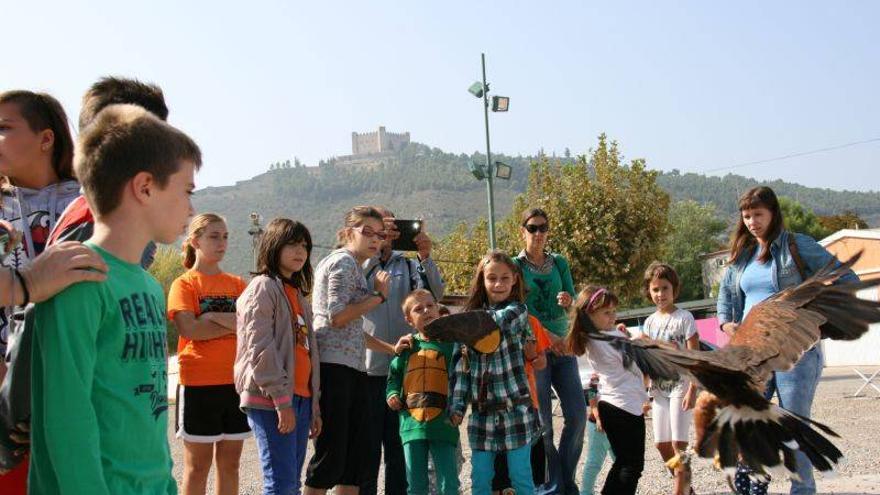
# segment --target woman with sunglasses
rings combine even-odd
[[[368,287],[362,267],[366,260],[377,255],[386,236],[382,214],[372,207],[360,206],[347,211],[344,226],[337,234],[340,247],[321,260],[316,269],[312,304],[315,332],[320,363],[321,388],[319,398],[323,427],[315,442],[315,451],[307,470],[304,493],[308,495],[322,494],[336,486],[334,493],[341,495],[356,494],[365,472],[361,456],[365,450],[368,429],[369,383],[366,367],[366,350],[395,354],[408,347],[409,337],[404,337],[394,346],[374,338],[363,330],[363,315],[387,301],[390,275],[382,270],[375,274],[373,290]]]
[[[549,479],[538,489],[538,493],[578,494],[578,489],[575,480],[576,469],[582,450],[586,421],[586,404],[581,386],[576,358],[568,352],[564,343],[568,328],[567,309],[571,306],[575,292],[568,261],[561,255],[547,250],[549,222],[546,212],[539,208],[525,210],[522,216],[521,231],[525,247],[514,260],[521,269],[527,290],[526,303],[530,314],[536,316],[547,330],[553,344],[547,354],[547,366],[536,373],[537,389],[541,421],[544,428],[543,440],[546,454]],[[550,399],[551,385],[561,402],[564,419],[564,424],[558,449],[553,442],[552,409]]]

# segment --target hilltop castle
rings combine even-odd
[[[398,151],[410,142],[410,132],[398,133],[388,133],[384,126],[380,126],[377,132],[362,133],[352,132],[352,156],[366,155],[394,151]]]

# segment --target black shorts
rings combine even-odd
[[[239,397],[233,384],[225,385],[197,386],[177,385],[176,426],[177,437],[190,442],[201,443],[212,443],[223,440],[244,440],[252,435],[245,415],[239,408]]]
[[[344,365],[328,363],[320,363],[321,384],[320,407],[322,419],[322,429],[314,444],[314,454],[309,462],[305,482],[305,486],[321,489],[329,489],[338,485],[359,486],[365,475],[369,464],[364,457],[368,446],[369,410],[369,382],[367,374]]]

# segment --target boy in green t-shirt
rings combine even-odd
[[[73,167],[95,216],[94,236],[86,243],[102,256],[109,268],[107,281],[77,283],[37,307],[32,360],[32,445],[29,493],[50,494],[176,494],[176,484],[171,474],[172,463],[167,438],[167,354],[164,292],[158,282],[138,265],[148,242],[172,243],[183,232],[192,213],[190,198],[194,185],[194,171],[201,166],[200,149],[188,136],[134,105],[112,105],[101,111],[90,126],[80,135]]]
[[[438,480],[441,495],[457,495],[459,486],[456,458],[456,451],[459,440],[459,429],[451,424],[447,411],[449,390],[448,378],[452,368],[453,344],[430,341],[422,332],[425,326],[439,317],[439,307],[430,291],[423,289],[417,289],[409,294],[402,304],[403,313],[408,323],[420,332],[412,338],[412,346],[391,361],[386,395],[389,407],[400,412],[400,434],[403,445],[408,487],[408,493],[428,493],[428,454],[433,458]]]

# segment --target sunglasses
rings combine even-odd
[[[545,223],[540,225],[534,224],[527,224],[523,226],[530,234],[534,234],[538,232],[546,233],[549,229],[549,224]]]
[[[380,240],[385,240],[387,237],[387,233],[383,232],[376,232],[362,226],[352,229],[360,232],[364,236],[368,238],[376,237]]]

